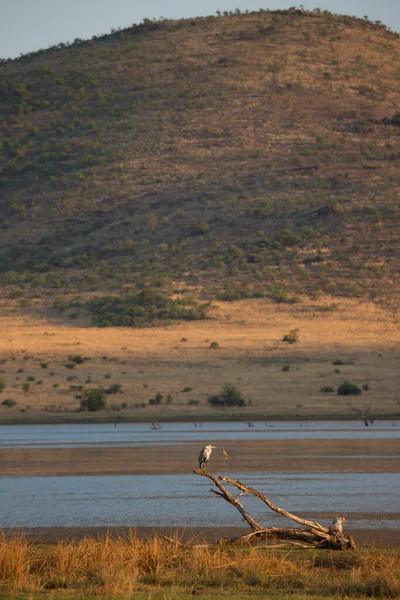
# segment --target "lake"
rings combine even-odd
[[[45,476],[39,475],[0,475],[0,528],[129,526],[212,527],[243,526],[243,521],[233,507],[210,492],[211,481],[191,473],[187,474]],[[14,425],[0,426],[0,447],[32,449],[43,448],[51,454],[53,448],[74,448],[132,446],[154,446],[161,462],[168,446],[199,442],[199,449],[205,440],[339,440],[359,440],[360,455],[367,460],[372,457],[364,454],[363,440],[400,440],[400,428],[391,421],[380,421],[367,428],[362,422],[341,421],[300,423],[294,422],[236,422],[139,424],[127,423],[32,425]],[[306,518],[320,515],[321,523],[330,524],[334,515],[345,514],[351,529],[391,529],[400,532],[400,479],[398,473],[338,472],[290,472],[290,467],[284,472],[264,471],[235,473],[235,477],[264,493],[277,505]],[[288,524],[254,496],[247,495],[240,497],[251,514],[265,524],[275,526]]]

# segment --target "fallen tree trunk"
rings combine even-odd
[[[275,505],[263,494],[254,488],[246,486],[238,480],[234,480],[228,477],[220,476],[218,478],[203,469],[193,469],[195,474],[209,478],[215,485],[218,490],[212,489],[210,491],[222,498],[236,508],[251,528],[251,532],[236,538],[223,538],[217,543],[228,543],[236,545],[247,544],[258,544],[269,539],[275,541],[284,539],[284,545],[298,546],[306,548],[319,547],[339,550],[348,549],[354,549],[356,545],[351,535],[346,538],[343,534],[342,529],[343,516],[336,517],[330,527],[326,527],[316,522],[303,519]],[[303,527],[293,528],[263,527],[245,509],[238,497],[233,496],[226,488],[222,482],[239,489],[241,496],[247,493],[255,495],[273,511],[297,523]]]

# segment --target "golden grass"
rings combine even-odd
[[[226,382],[236,385],[251,405],[241,412],[263,416],[339,416],[352,415],[370,405],[375,415],[395,415],[399,410],[397,373],[399,357],[400,328],[396,314],[370,303],[325,298],[317,301],[305,300],[293,306],[277,304],[267,300],[250,300],[228,303],[214,303],[211,321],[185,322],[165,327],[140,329],[124,328],[91,328],[85,323],[75,326],[58,323],[38,312],[25,317],[5,311],[0,319],[0,358],[7,359],[1,366],[6,387],[1,398],[14,398],[18,403],[14,409],[0,407],[1,419],[47,416],[43,412],[73,415],[80,403],[76,397],[83,389],[121,383],[123,393],[108,396],[108,403],[118,405],[124,402],[129,406],[118,413],[125,418],[170,418],[186,415],[188,419],[221,412],[207,408],[207,397],[220,391]],[[349,397],[320,392],[323,386],[337,387],[346,380],[370,387],[361,396]],[[149,406],[148,401],[158,392],[173,399],[171,405]],[[72,369],[66,367],[69,354],[78,354],[90,359]],[[299,329],[299,341],[291,346],[281,340],[293,328]],[[337,367],[332,364],[336,359],[351,363]],[[28,392],[24,392],[22,386],[32,376]],[[187,405],[190,399],[199,400],[199,405]],[[209,348],[213,341],[218,343],[218,349]],[[289,372],[282,372],[283,365],[289,365]]]
[[[372,596],[395,598],[400,592],[400,555],[398,550],[365,548],[350,552],[308,551],[276,549],[264,546],[256,548],[208,547],[186,548],[155,537],[140,541],[133,532],[123,537],[107,536],[101,539],[85,538],[79,541],[59,542],[55,544],[41,545],[30,543],[21,535],[13,536],[0,535],[0,594],[32,593],[47,590],[49,598],[57,589],[103,596],[131,597],[136,593],[162,589],[166,591],[211,590],[216,594],[219,590],[243,593],[250,590],[266,591],[273,596],[285,594],[360,597]]]

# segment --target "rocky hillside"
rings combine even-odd
[[[257,12],[177,21],[152,21],[88,41],[80,40],[0,63],[0,280],[4,295],[14,298],[122,290],[133,293],[149,285],[172,291],[195,288],[204,297],[236,298],[264,294],[289,302],[298,295],[323,293],[391,300],[399,290],[400,222],[400,37],[378,23],[325,13],[294,10]]]

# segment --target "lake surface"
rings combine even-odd
[[[243,526],[244,522],[237,511],[225,501],[210,492],[211,481],[193,474],[152,475],[42,476],[0,476],[0,528],[132,526],[205,527]],[[157,446],[161,461],[165,446],[196,442],[201,447],[205,441],[216,440],[344,440],[400,440],[400,426],[391,421],[377,422],[366,428],[362,421],[289,422],[236,422],[139,424],[127,423],[28,425],[0,425],[0,447],[25,449],[42,448],[51,453],[53,448],[140,446]],[[244,472],[233,475],[247,485],[257,488],[279,506],[304,517],[323,513],[317,520],[328,525],[336,515],[345,514],[349,529],[391,529],[400,532],[400,478],[397,473],[291,472]],[[287,520],[274,513],[257,498],[247,495],[240,498],[251,514],[263,524],[274,526],[287,525]],[[398,460],[398,451],[389,461]],[[359,454],[368,461],[371,455]]]
[[[121,476],[47,476],[0,477],[0,527],[78,527],[111,526],[220,526],[245,525],[239,513],[225,501],[210,492],[211,481],[192,475],[125,475]],[[400,484],[399,477],[392,474],[330,474],[248,473],[236,474],[241,481],[259,490],[272,499],[275,504],[306,518],[308,513],[333,513],[328,517],[319,521],[331,524],[333,515],[345,514],[352,528],[382,528],[399,529],[399,522],[392,514],[399,510]],[[273,526],[286,525],[289,521],[273,512],[257,498],[247,494],[239,498],[253,516],[262,523]],[[237,496],[235,488],[229,489]]]
[[[400,439],[400,422],[390,421],[377,421],[371,426],[365,427],[362,421],[319,421],[250,422],[241,422],[220,422],[160,423],[153,424],[141,423],[62,424],[36,425],[0,425],[0,447],[34,447],[38,448],[91,446],[175,445],[187,442],[203,442],[210,439],[227,440],[283,440],[360,439]]]

